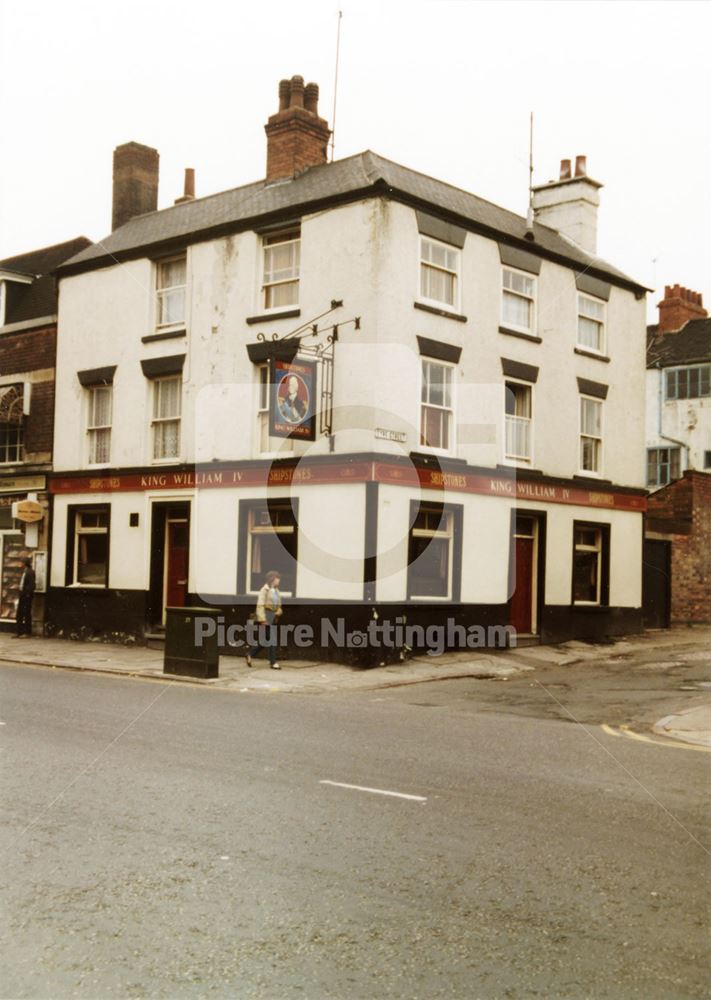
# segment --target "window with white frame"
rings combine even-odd
[[[597,299],[578,293],[578,302],[577,344],[581,348],[603,354],[605,349],[605,303]]]
[[[298,305],[299,297],[301,227],[296,227],[288,231],[262,236],[263,256],[263,307],[268,310]]]
[[[152,414],[153,459],[157,461],[179,458],[180,449],[180,435],[182,380],[182,375],[173,375],[152,379],[152,393],[153,397]]]
[[[156,328],[176,327],[184,325],[186,321],[186,255],[157,262],[156,267]]]
[[[448,599],[452,598],[452,590],[454,519],[452,512],[445,509],[440,505],[420,506],[410,531],[409,539],[408,570],[408,592],[411,597],[419,597]]]
[[[667,400],[699,398],[711,396],[711,364],[681,367],[665,370],[665,396]]]
[[[602,400],[581,395],[580,400],[580,471],[599,475],[602,469]]]
[[[574,522],[573,574],[572,589],[573,604],[598,605],[606,603],[608,584],[607,577],[609,562],[609,528],[577,522]]]
[[[681,449],[677,447],[666,447],[662,448],[647,448],[647,485],[654,487],[663,486],[681,477]]]
[[[505,458],[520,461],[530,461],[532,457],[532,385],[520,382],[508,380],[505,383]]]
[[[441,451],[450,451],[453,446],[453,367],[437,361],[422,358],[421,416],[420,445]]]
[[[453,307],[458,307],[459,287],[460,259],[461,254],[459,249],[424,236],[420,236],[420,296],[424,299]]]
[[[87,425],[88,447],[88,464],[108,464],[110,460],[111,430],[112,418],[112,399],[113,389],[112,385],[88,386],[88,408]]]
[[[22,425],[13,423],[0,423],[0,464],[16,464],[22,462],[23,456],[23,429]]]
[[[108,582],[109,536],[109,508],[105,506],[96,506],[73,511],[73,525],[70,516],[70,558],[68,566],[69,575],[68,584],[87,586],[106,587]]]
[[[23,388],[21,383],[0,387],[0,464],[16,464],[23,461],[24,426],[23,421],[24,397]]]
[[[278,572],[281,578],[280,589],[283,594],[291,595],[295,593],[298,537],[298,523],[290,501],[250,504],[247,516],[247,552],[246,583],[248,592],[256,593],[263,586],[266,573],[270,571]]]
[[[294,451],[294,439],[269,436],[269,429],[270,388],[271,389],[269,364],[259,365],[258,375],[259,373],[257,429],[258,450],[260,454],[284,453]]]
[[[504,267],[502,277],[502,322],[503,326],[525,333],[534,334],[535,330],[535,301],[536,279],[530,274]]]

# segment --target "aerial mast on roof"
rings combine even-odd
[[[331,148],[331,163],[335,155],[335,142],[336,120],[338,76],[339,62],[340,40],[340,32],[342,15],[342,11],[338,10],[338,15],[335,66],[334,91],[332,121]]]
[[[533,225],[534,220],[533,201],[533,111],[530,115],[529,144],[529,189],[528,206],[526,222],[526,231],[525,235],[527,239],[531,240],[535,239]]]

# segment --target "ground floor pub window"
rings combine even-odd
[[[609,526],[575,522],[574,528],[573,576],[572,595],[574,605],[604,605],[608,603]]]
[[[295,594],[298,538],[298,521],[295,501],[257,502],[243,501],[241,506],[242,532],[243,537],[241,546],[246,555],[245,564],[245,591],[255,593],[263,586],[265,574],[270,571],[278,572],[281,578],[280,589],[284,595]]]
[[[109,541],[110,512],[108,505],[96,506],[69,509],[68,520],[67,585],[106,587],[108,583]]]
[[[453,598],[456,577],[454,551],[455,527],[455,511],[439,504],[421,505],[415,510],[409,537],[408,570],[408,597],[448,600]]]

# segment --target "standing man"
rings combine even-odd
[[[24,570],[20,582],[20,591],[18,600],[16,622],[17,620],[17,632],[15,637],[20,638],[32,637],[32,606],[36,583],[36,576],[30,559],[26,557],[23,561]]]

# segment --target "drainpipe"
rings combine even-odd
[[[689,456],[690,446],[684,442],[666,435],[662,432],[663,380],[663,371],[660,360],[656,365],[659,375],[658,398],[658,437],[663,440],[679,445],[683,449],[684,455],[683,467],[680,470],[681,474],[689,468]]]

